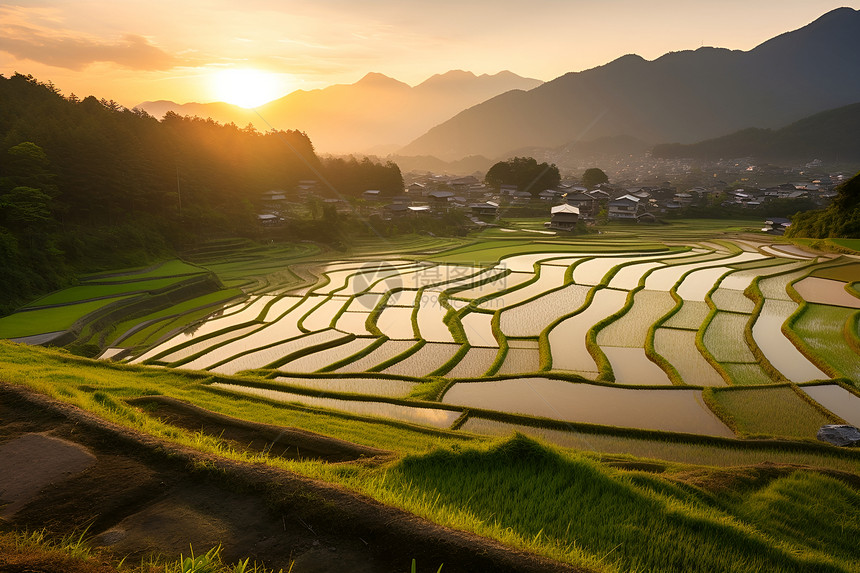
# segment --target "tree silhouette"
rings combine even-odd
[[[582,180],[582,185],[589,189],[593,188],[600,184],[609,182],[609,179],[605,172],[598,168],[589,168],[583,173]]]
[[[557,167],[553,164],[542,163],[538,164],[534,158],[528,157],[515,157],[506,161],[498,162],[489,169],[485,177],[487,184],[498,189],[502,185],[516,185],[519,191],[526,191],[533,194],[548,189],[553,189],[557,187],[560,181],[560,175]]]

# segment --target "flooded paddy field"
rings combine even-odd
[[[516,378],[482,382],[459,382],[445,393],[443,402],[448,404],[514,413],[566,421],[625,427],[631,427],[729,437],[735,435],[703,403],[700,390],[669,389],[659,390],[615,388],[543,378]]]

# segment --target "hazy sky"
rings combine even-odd
[[[491,74],[507,68],[520,75],[548,80],[570,71],[581,71],[632,52],[651,60],[667,52],[710,46],[747,50],[776,35],[803,26],[839,5],[860,8],[860,1],[798,0],[518,0],[473,1],[467,0],[146,0],[12,0],[0,0],[0,72],[7,77],[16,71],[53,83],[65,94],[94,95],[132,106],[145,100],[214,101],[224,96],[214,79],[219,70],[250,68],[273,73],[273,98],[296,89],[311,89],[337,83],[352,83],[373,70],[415,85],[433,74],[456,68]]]

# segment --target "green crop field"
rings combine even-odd
[[[83,317],[108,305],[125,299],[125,297],[92,301],[56,307],[24,311],[0,318],[0,338],[17,338],[64,330]]]
[[[711,398],[716,404],[716,409],[727,418],[742,436],[790,437],[814,439],[817,431],[822,425],[836,423],[835,419],[827,416],[791,388],[783,386],[772,388],[713,389],[710,394]]]

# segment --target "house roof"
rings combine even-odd
[[[640,198],[633,196],[629,194],[625,194],[613,200],[613,202],[624,201],[631,201],[635,203],[639,203],[640,199]]]
[[[576,201],[593,201],[594,198],[586,193],[578,192],[576,193],[567,193],[566,196],[567,201],[575,200]]]
[[[442,199],[440,198],[449,198],[454,196],[454,193],[449,191],[433,191],[428,194],[429,198],[430,197]]]
[[[551,212],[554,215],[560,213],[579,214],[580,212],[579,208],[568,204],[563,204],[552,207]]]

